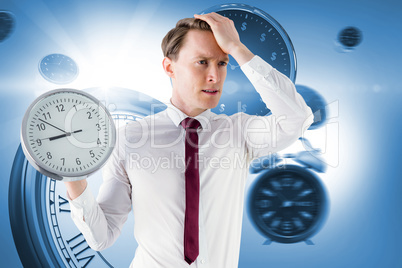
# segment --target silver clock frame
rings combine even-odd
[[[74,181],[81,180],[85,178],[91,174],[102,168],[112,153],[113,149],[109,149],[103,159],[88,170],[83,171],[75,172],[73,176],[66,175],[64,172],[60,172],[60,174],[55,173],[49,170],[47,166],[40,162],[36,160],[33,156],[34,153],[29,145],[28,146],[29,141],[27,135],[28,119],[30,115],[33,108],[38,103],[42,101],[50,96],[57,94],[66,93],[73,93],[84,96],[92,101],[102,109],[104,110],[109,122],[111,129],[108,130],[109,138],[108,147],[115,147],[116,141],[116,128],[113,120],[111,115],[106,107],[97,99],[93,96],[85,92],[79,90],[68,88],[62,88],[58,89],[52,90],[41,95],[33,101],[26,111],[23,118],[20,135],[22,149],[27,159],[32,166],[41,173],[46,176],[60,181]]]

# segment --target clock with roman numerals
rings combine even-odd
[[[8,199],[10,212],[9,216],[14,242],[23,267],[73,267],[77,268],[129,267],[137,244],[134,238],[132,228],[134,220],[132,213],[128,216],[126,227],[122,229],[122,233],[113,246],[100,252],[95,251],[89,247],[82,234],[74,224],[71,218],[65,185],[50,177],[39,172],[28,160],[20,146],[17,151],[11,171],[9,192]],[[133,90],[114,87],[109,89],[101,88],[93,88],[82,91],[90,94],[98,99],[104,106],[109,108],[112,119],[117,129],[129,122],[147,116],[152,112],[156,113],[167,108],[164,104],[144,94]],[[98,170],[89,177],[92,191],[97,192],[102,182],[101,170]],[[68,132],[73,132],[77,129],[72,125],[71,131],[67,127],[63,129],[63,124],[59,125],[52,121],[46,111],[41,113],[42,119]],[[50,137],[58,137],[44,142],[68,140],[64,133],[55,129],[55,133],[51,133]],[[84,116],[83,121],[92,122],[88,117],[87,111],[93,111],[85,109],[75,116]],[[71,110],[75,114],[75,108],[67,100],[65,110]],[[84,133],[85,125],[75,126],[83,131],[74,134]],[[60,113],[56,107],[49,115],[54,119],[53,113]],[[54,127],[45,123],[45,129]],[[85,159],[80,157],[81,164],[85,164]],[[76,136],[77,141],[84,142],[80,137]],[[76,158],[72,158],[72,162],[73,166]],[[37,124],[43,121],[37,120]],[[44,112],[47,118],[43,117]],[[35,138],[33,143],[37,143]]]

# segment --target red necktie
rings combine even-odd
[[[184,234],[184,253],[185,261],[189,264],[195,261],[195,260],[199,254],[199,192],[200,185],[199,178],[198,153],[198,138],[197,129],[200,125],[199,121],[192,118],[185,118],[180,124],[186,129],[185,146],[185,161],[186,165],[185,176],[186,206],[185,211]]]

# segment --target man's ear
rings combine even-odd
[[[174,68],[172,59],[168,58],[170,57],[165,57],[162,62],[163,66],[163,68],[165,72],[170,78],[174,78]]]

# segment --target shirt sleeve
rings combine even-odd
[[[306,104],[303,98],[297,91],[292,81],[258,56],[254,56],[250,61],[240,67],[260,95],[262,100],[273,113],[269,116],[254,116],[244,115],[242,122],[243,135],[248,152],[252,158],[260,157],[272,153],[279,151],[287,147],[299,138],[303,133],[313,122],[313,115],[311,110]]]
[[[123,152],[124,146],[120,145],[125,142],[118,142],[123,138],[119,137],[116,143],[117,144],[105,166],[103,167],[102,172],[103,181],[96,199],[90,190],[89,183],[87,187],[81,195],[73,200],[67,195],[70,204],[71,216],[77,228],[81,231],[90,247],[98,252],[112,245],[118,237],[131,209],[131,185],[125,170]],[[124,130],[117,133],[124,132]]]

